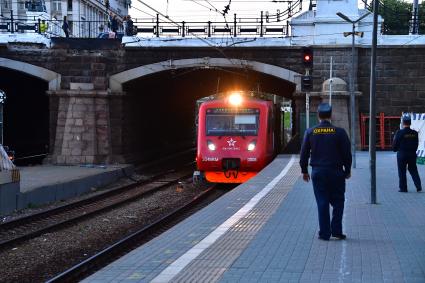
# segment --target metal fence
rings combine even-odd
[[[134,19],[133,24],[137,30],[137,35],[149,37],[219,37],[227,36],[238,37],[238,36],[251,37],[282,36],[288,36],[289,32],[289,25],[281,23],[267,23],[263,17],[256,19],[237,18],[235,14],[233,22],[214,22],[210,21],[204,22],[187,22],[183,21],[179,23],[163,21],[162,22],[157,14],[156,19]],[[43,34],[47,36],[65,36],[62,27],[63,21],[59,20],[44,20],[32,18],[17,18],[13,16],[9,18],[4,17],[0,18],[0,33],[36,33]],[[110,31],[108,21],[68,21],[70,29],[70,37],[81,38],[96,38]],[[124,24],[120,23],[119,32],[124,32],[123,25]]]

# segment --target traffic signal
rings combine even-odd
[[[307,68],[312,69],[313,67],[313,50],[310,48],[305,47],[302,51],[302,59],[304,67]]]
[[[304,92],[308,92],[313,90],[313,80],[312,76],[308,75],[306,75],[301,77],[301,91]]]

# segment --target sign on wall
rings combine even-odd
[[[425,158],[425,113],[410,113],[411,117],[411,129],[418,131],[419,137],[419,144],[417,152],[417,156],[423,158]]]

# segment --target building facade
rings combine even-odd
[[[65,15],[69,24],[71,37],[94,37],[101,32],[108,31],[108,26],[109,16],[111,13],[117,16],[119,22],[128,14],[128,8],[130,4],[130,0],[34,0],[30,1],[20,0],[2,0],[0,7],[1,20],[8,20],[12,17],[17,22],[34,23],[44,19],[48,25],[48,32],[50,36],[64,36],[62,29],[62,23]]]

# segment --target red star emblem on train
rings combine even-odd
[[[234,147],[236,142],[236,141],[231,138],[231,139],[226,142],[229,144],[229,146]]]

